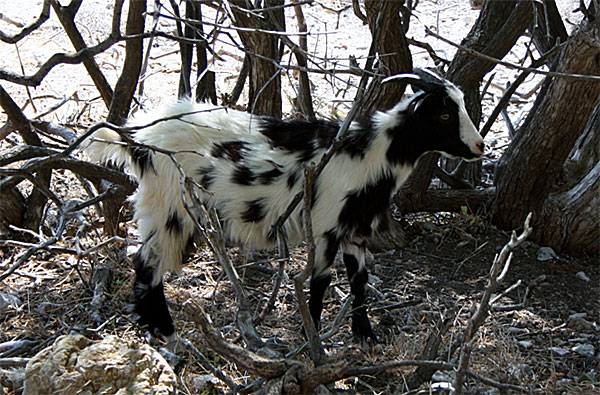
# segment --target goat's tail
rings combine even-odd
[[[107,128],[101,128],[91,136],[85,149],[91,160],[98,163],[108,164],[112,164],[118,167],[122,167],[130,164],[131,156],[125,143],[117,132]]]

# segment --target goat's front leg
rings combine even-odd
[[[355,337],[362,342],[366,340],[377,341],[377,338],[372,329],[364,303],[366,298],[366,287],[368,280],[368,273],[365,264],[366,247],[364,242],[355,242],[347,241],[342,243],[343,258],[350,284],[351,292],[354,297],[352,315],[352,331]]]
[[[337,251],[339,247],[339,240],[332,235],[316,238],[315,263],[311,274],[310,285],[309,309],[314,323],[318,332],[320,328],[320,319],[323,308],[323,300],[324,294],[331,281],[331,266],[334,262]]]

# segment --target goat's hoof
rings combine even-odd
[[[355,338],[357,340],[362,344],[366,342],[366,343],[377,344],[378,342],[377,336],[375,334],[368,318],[355,318],[353,320],[352,331]]]
[[[370,335],[362,336],[361,335],[355,336],[359,345],[363,352],[368,353],[369,353],[378,345],[379,341],[376,335],[372,333]]]
[[[370,327],[365,331],[353,331],[354,337],[357,343],[359,343],[361,347],[364,351],[368,351],[375,345],[379,343],[379,341],[377,337]]]

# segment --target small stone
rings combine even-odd
[[[587,313],[583,312],[582,313],[578,313],[570,314],[568,318],[570,320],[575,320],[584,319],[587,315]]]
[[[532,347],[533,345],[533,343],[529,341],[518,341],[517,344],[521,347],[525,349],[528,349]]]
[[[540,261],[548,261],[558,259],[558,257],[552,248],[548,247],[540,247],[538,251],[537,256],[537,260]]]
[[[3,314],[9,310],[18,310],[22,306],[23,302],[17,297],[11,294],[5,293],[0,293],[0,313]]]
[[[577,278],[586,282],[590,282],[590,278],[582,271],[576,273],[576,278]]]
[[[519,335],[522,334],[527,333],[527,330],[523,328],[514,327],[510,327],[507,329],[508,333],[515,335]]]
[[[589,344],[582,344],[572,348],[572,352],[573,351],[582,356],[587,357],[594,357],[595,355],[595,348],[593,345]]]
[[[368,276],[368,283],[372,285],[379,285],[383,283],[383,281],[377,276],[370,274]]]
[[[590,371],[585,373],[580,377],[578,381],[581,382],[597,383],[598,381],[597,377],[596,376],[596,372],[593,370]]]
[[[421,224],[424,230],[428,232],[429,232],[433,231],[437,229],[436,226],[428,222],[425,222]]]
[[[516,376],[519,378],[523,378],[527,376],[531,376],[533,374],[533,370],[529,364],[517,364],[509,366],[508,371],[511,376]]]
[[[439,382],[437,383],[444,382],[451,383],[453,382],[456,375],[454,371],[436,371],[432,376],[432,381],[435,382]]]
[[[198,393],[212,393],[215,386],[219,381],[212,373],[207,375],[201,375],[193,378],[192,385]]]
[[[557,383],[558,386],[563,386],[569,384],[571,384],[573,382],[572,380],[567,378],[564,378],[557,381]]]
[[[564,356],[568,354],[569,354],[569,350],[557,347],[550,347],[546,350],[548,350],[559,356]]]

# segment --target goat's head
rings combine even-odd
[[[436,151],[450,158],[462,158],[468,161],[479,160],[483,154],[484,148],[483,140],[466,111],[463,94],[457,86],[429,71],[416,68],[414,74],[400,74],[383,79],[383,83],[401,80],[418,89],[416,94],[411,98],[407,109],[409,116],[418,126],[419,132],[423,133],[422,138],[427,140],[428,151]]]

